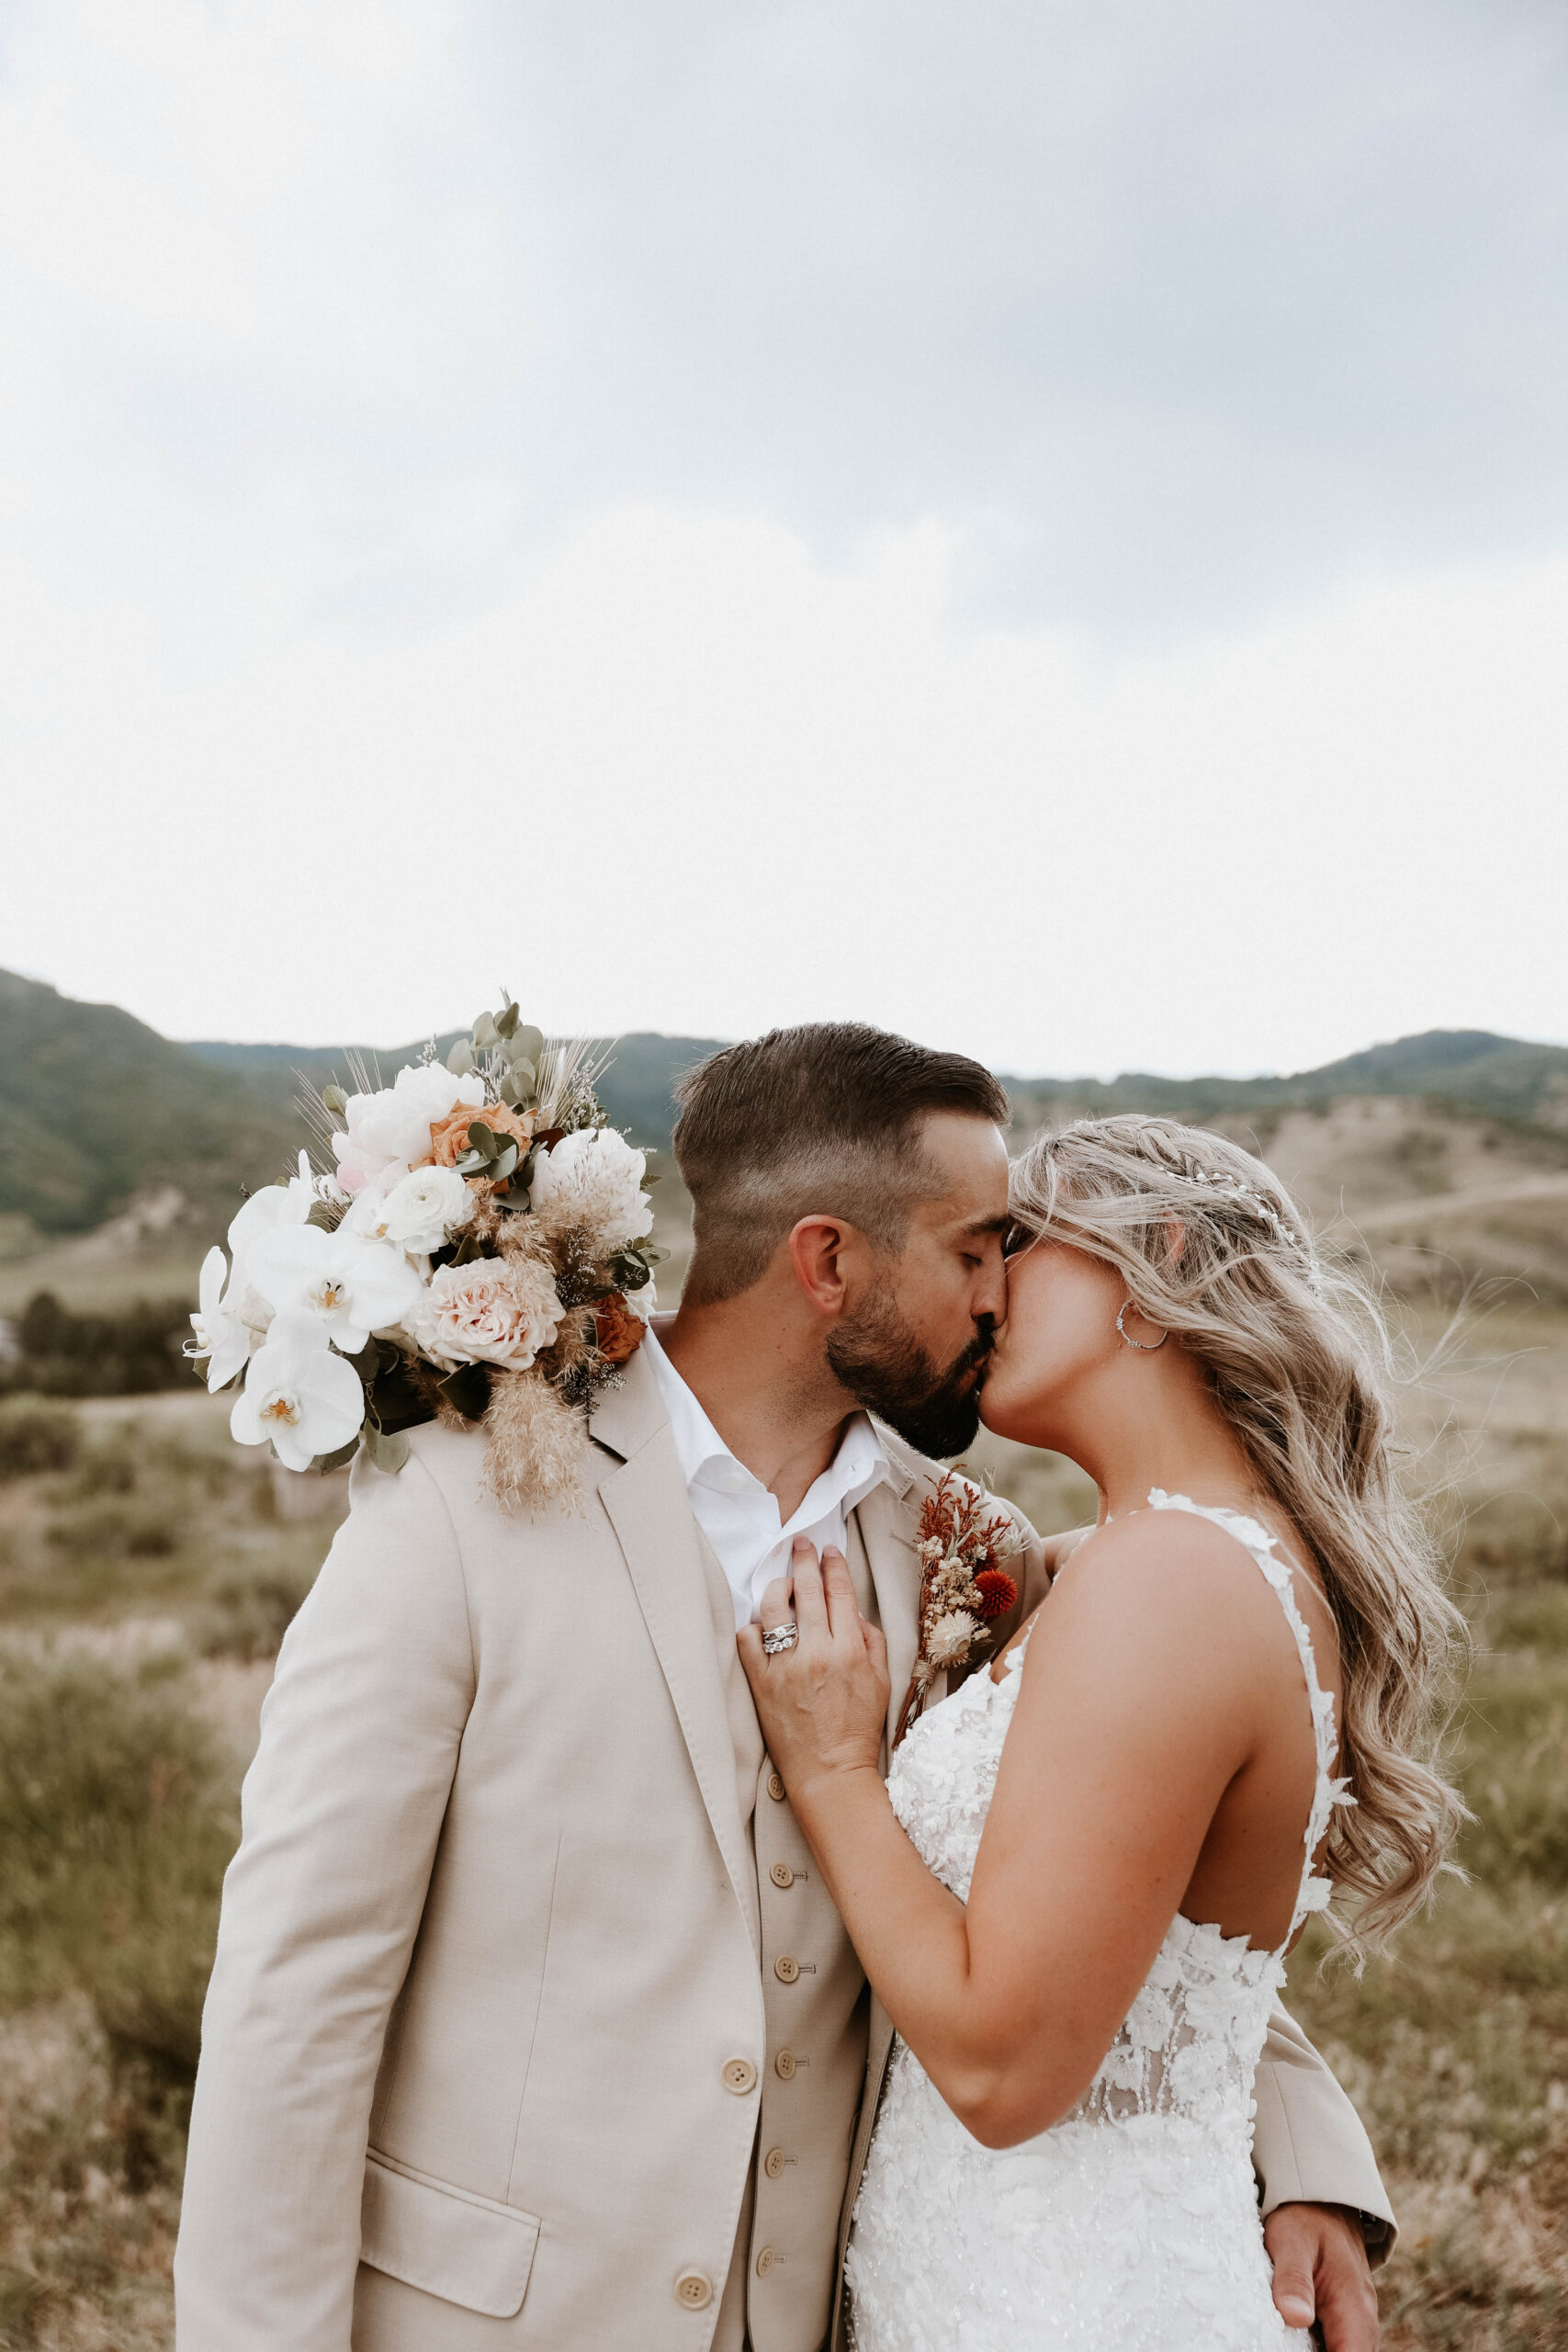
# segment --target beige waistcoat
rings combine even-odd
[[[694,1522],[654,1380],[638,1363],[594,1416],[594,1487],[581,1510],[507,1517],[482,1492],[483,1439],[434,1428],[417,1432],[400,1476],[355,1468],[352,1512],[284,1645],[244,1797],[206,2015],[175,2276],[179,2352],[814,2352],[843,2333],[836,2281],[891,2038],[765,1757],[734,1645],[730,1592]],[[1311,2197],[1390,2218],[1365,2133],[1333,2078],[1280,2010],[1259,2074],[1256,2154],[1267,2204]],[[930,1466],[893,1444],[896,1476],[854,1514],[849,1547],[863,1606],[887,1634],[896,1706],[914,1659],[919,1567],[912,1543]],[[1038,1549],[1021,1609],[1040,1596]]]

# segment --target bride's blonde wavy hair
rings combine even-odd
[[[1337,1627],[1344,1687],[1339,1767],[1357,1802],[1333,1812],[1325,1864],[1338,1890],[1330,1927],[1358,1963],[1427,1896],[1466,1810],[1438,1767],[1438,1747],[1465,1639],[1464,1621],[1444,1592],[1436,1547],[1393,1461],[1393,1349],[1375,1296],[1351,1269],[1322,1255],[1297,1204],[1262,1162],[1219,1136],[1158,1117],[1126,1115],[1082,1122],[1038,1138],[1012,1166],[1010,1209],[1021,1235],[1061,1239],[1114,1266],[1142,1317],[1168,1331],[1202,1367],[1217,1409],[1238,1436],[1258,1484],[1309,1547]]]

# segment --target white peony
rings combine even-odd
[[[461,1103],[479,1109],[485,1103],[484,1081],[477,1073],[457,1077],[438,1063],[410,1065],[398,1072],[392,1088],[349,1097],[344,1114],[345,1132],[335,1133],[332,1139],[337,1160],[337,1180],[346,1193],[355,1194],[394,1162],[407,1168],[428,1163],[432,1158],[430,1126]]]
[[[257,1445],[271,1441],[280,1461],[290,1469],[305,1471],[318,1456],[336,1453],[359,1432],[365,1414],[364,1389],[354,1367],[324,1346],[314,1329],[279,1318],[265,1344],[251,1359],[244,1387],[235,1400],[231,1418],[231,1435],[242,1444]]]
[[[333,1342],[347,1356],[363,1350],[371,1332],[398,1325],[415,1304],[421,1290],[419,1275],[393,1248],[342,1230],[330,1234],[310,1225],[277,1229],[259,1238],[248,1261],[251,1282],[280,1317],[287,1317],[297,1328],[316,1329],[321,1345]]]
[[[463,1178],[452,1169],[434,1165],[406,1172],[383,1192],[380,1180],[374,1180],[358,1196],[340,1228],[365,1238],[386,1242],[411,1255],[426,1255],[438,1250],[472,1216],[476,1197]]]
[[[552,1343],[564,1313],[549,1268],[534,1261],[482,1258],[465,1265],[438,1268],[424,1289],[412,1328],[419,1350],[446,1366],[483,1361],[514,1372],[530,1369],[539,1352]]]
[[[532,1211],[557,1231],[571,1226],[585,1227],[592,1250],[604,1253],[648,1235],[653,1221],[652,1208],[641,1188],[646,1168],[645,1153],[633,1148],[618,1132],[607,1128],[573,1132],[536,1159],[530,1189]]]

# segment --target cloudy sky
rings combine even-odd
[[[504,982],[544,1025],[741,1035],[778,1020],[857,1014],[1030,1071],[1292,1068],[1437,1024],[1568,1038],[1568,17],[1555,0],[0,0],[0,770],[7,808],[0,963],[129,1007],[171,1035],[389,1042],[469,1019]]]

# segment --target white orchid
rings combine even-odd
[[[245,1364],[255,1340],[252,1329],[223,1301],[222,1294],[230,1268],[221,1250],[215,1246],[207,1254],[200,1270],[197,1310],[190,1316],[194,1338],[186,1343],[185,1354],[193,1361],[207,1360],[206,1383],[212,1393],[225,1386]]]
[[[248,1255],[250,1283],[278,1314],[318,1334],[318,1346],[333,1342],[347,1356],[364,1349],[371,1332],[397,1326],[416,1304],[422,1288],[419,1276],[400,1254],[388,1244],[340,1231],[329,1234],[316,1226],[279,1227],[261,1237]]]
[[[354,1196],[394,1162],[408,1169],[432,1160],[431,1125],[448,1114],[459,1102],[479,1110],[486,1102],[484,1081],[478,1074],[456,1075],[438,1063],[411,1065],[398,1072],[392,1088],[348,1096],[344,1113],[344,1130],[332,1136],[339,1184]]]
[[[405,1172],[383,1190],[383,1179],[373,1180],[356,1198],[341,1229],[367,1238],[386,1242],[412,1256],[427,1254],[440,1249],[474,1215],[475,1194],[454,1169],[433,1166]]]
[[[244,1387],[235,1400],[231,1418],[231,1435],[241,1444],[256,1445],[271,1441],[279,1460],[289,1469],[304,1471],[320,1456],[336,1453],[359,1432],[365,1414],[364,1389],[354,1367],[323,1345],[314,1327],[280,1318],[250,1363]]]
[[[547,1226],[558,1229],[578,1225],[586,1230],[592,1249],[608,1251],[646,1236],[654,1222],[651,1205],[641,1188],[646,1169],[646,1154],[632,1148],[617,1131],[608,1128],[573,1131],[536,1158],[530,1183],[531,1208]]]

